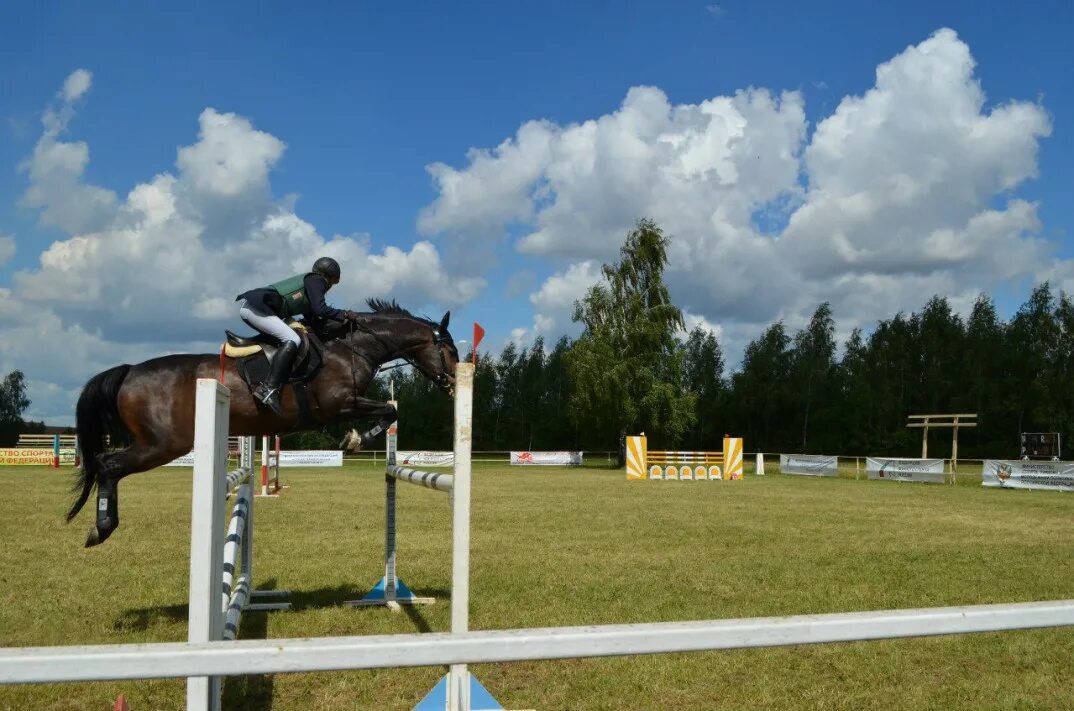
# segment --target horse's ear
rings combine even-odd
[[[441,321],[438,329],[442,332],[446,332],[448,328],[450,317],[450,311],[446,312]]]

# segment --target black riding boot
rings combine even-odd
[[[287,340],[276,353],[272,361],[270,373],[266,381],[258,385],[254,391],[254,396],[278,415],[283,415],[280,401],[280,391],[283,383],[287,380],[293,363],[300,347]]]

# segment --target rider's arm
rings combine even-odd
[[[321,276],[317,274],[310,274],[305,277],[304,284],[306,292],[310,301],[310,311],[316,318],[344,320],[344,312],[327,304],[325,298],[328,286],[327,281]]]

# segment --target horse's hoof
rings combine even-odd
[[[93,547],[102,543],[111,535],[113,529],[107,529],[102,532],[98,527],[94,526],[88,532],[85,544],[85,548]]]
[[[362,441],[362,437],[356,432],[358,431],[351,429],[353,430],[348,431],[342,440],[339,444],[339,448],[342,449],[351,454],[361,451]]]

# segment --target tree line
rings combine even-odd
[[[978,427],[959,433],[961,457],[1017,457],[1020,432],[1058,432],[1074,447],[1074,299],[1044,283],[1037,286],[1008,322],[1000,319],[992,299],[980,294],[966,319],[955,313],[945,296],[933,296],[917,312],[893,314],[867,334],[856,328],[839,344],[831,303],[820,303],[803,329],[793,332],[782,322],[773,323],[746,346],[738,369],[728,371],[721,343],[713,333],[698,327],[683,336],[683,314],[672,302],[663,280],[669,239],[651,220],[641,220],[625,239],[618,262],[602,267],[603,278],[576,305],[573,317],[583,327],[580,337],[548,343],[539,338],[528,348],[509,343],[496,357],[479,356],[475,374],[473,447],[478,450],[619,450],[624,435],[645,432],[656,448],[719,449],[724,433],[744,437],[747,451],[918,456],[921,430],[906,428],[908,414],[978,413]],[[451,446],[452,403],[420,374],[402,368],[379,377],[368,396],[386,400],[392,387],[401,411],[400,445],[407,449],[443,449]],[[31,428],[19,417],[28,404],[22,372],[14,371],[0,385],[0,444]],[[346,426],[285,437],[289,447],[335,447]],[[929,452],[941,457],[950,453],[950,430],[931,432]]]
[[[1074,299],[1042,282],[1007,322],[1000,318],[992,298],[981,293],[965,319],[954,311],[947,297],[933,295],[920,309],[881,320],[868,334],[858,327],[839,342],[831,303],[819,304],[806,325],[796,332],[781,322],[773,323],[746,345],[739,368],[729,371],[718,337],[699,327],[682,337],[682,312],[672,303],[663,280],[668,239],[652,221],[642,220],[627,237],[618,263],[603,267],[604,279],[577,303],[574,317],[584,328],[577,340],[563,338],[550,346],[539,339],[526,349],[510,344],[495,358],[479,357],[475,373],[475,449],[616,450],[622,435],[646,432],[653,447],[719,450],[724,433],[745,437],[747,451],[906,456],[920,456],[921,430],[905,427],[910,414],[978,413],[978,427],[959,432],[960,457],[1017,457],[1021,432],[1059,432],[1074,447]],[[451,405],[419,375],[397,375],[396,390],[405,427],[401,441],[409,448],[443,448],[450,445]],[[950,455],[951,430],[932,430],[928,450],[937,457]]]

